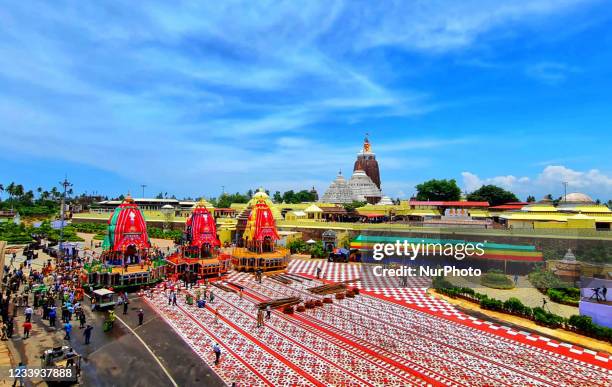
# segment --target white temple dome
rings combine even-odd
[[[382,196],[381,192],[376,185],[368,175],[362,170],[355,170],[349,182],[349,186],[356,197],[360,201],[365,201],[369,198],[379,198]]]
[[[587,195],[582,193],[569,193],[561,198],[560,203],[568,202],[571,203],[594,203],[593,199]]]
[[[352,203],[355,199],[353,192],[344,178],[340,171],[335,180],[331,183],[329,187],[324,194],[322,198],[322,202],[327,203],[335,203],[339,204],[346,203]]]

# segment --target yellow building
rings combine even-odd
[[[509,228],[546,229],[552,228],[559,229],[585,229],[610,230],[612,222],[612,212],[607,206],[595,204],[587,195],[577,193],[573,193],[561,198],[559,204],[555,207],[550,200],[545,200],[540,202],[525,206],[519,211],[507,212],[499,215],[500,220],[506,223]]]
[[[285,220],[289,221],[293,221],[302,220],[308,219],[308,215],[303,211],[299,210],[294,210],[292,211],[288,211],[285,215]]]
[[[314,220],[321,221],[322,219],[323,210],[321,208],[314,204],[310,205],[303,211],[306,215],[309,220]]]

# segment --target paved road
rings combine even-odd
[[[94,328],[90,345],[85,345],[78,321],[72,320],[73,332],[71,342],[63,340],[64,335],[62,330],[49,327],[47,321],[36,315],[33,318],[34,327],[30,338],[25,340],[21,337],[23,320],[23,308],[20,309],[16,321],[16,329],[9,346],[15,361],[21,360],[32,367],[40,364],[39,357],[43,350],[59,345],[72,345],[76,352],[82,355],[82,381],[83,385],[108,386],[199,386],[225,386],[222,381],[176,333],[143,302],[137,297],[133,297],[127,315],[122,315],[122,306],[116,311],[119,318],[129,326],[131,330],[118,321],[112,331],[107,333],[102,331],[103,313],[90,311],[88,299],[84,302],[87,320]],[[141,307],[144,311],[145,321],[142,326],[138,326],[137,312]],[[39,381],[31,381],[27,385],[45,385]],[[143,340],[144,344],[134,335],[136,334]]]

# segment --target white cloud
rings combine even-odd
[[[527,67],[525,71],[526,75],[549,85],[555,85],[563,82],[570,74],[579,72],[580,70],[575,67],[561,63],[547,62],[541,62]]]
[[[546,16],[567,13],[582,2],[577,0],[539,0],[509,3],[465,0],[441,2],[388,2],[360,4],[351,1],[267,2],[208,2],[139,6],[131,3],[109,5],[96,2],[78,4],[14,2],[0,10],[0,118],[1,150],[12,157],[53,157],[54,161],[91,165],[139,182],[161,181],[181,192],[200,193],[229,180],[238,187],[277,179],[313,181],[332,179],[338,168],[351,166],[356,149],[342,144],[353,123],[389,116],[420,116],[444,106],[427,90],[415,90],[409,81],[395,82],[400,69],[385,63],[385,56],[368,57],[368,52],[384,47],[439,53],[470,47],[487,32]],[[472,141],[468,139],[428,139],[373,144],[388,169],[416,167],[428,163],[413,151],[454,146]],[[390,192],[411,192],[412,185],[387,182]],[[343,139],[320,139],[330,130],[338,132]]]
[[[360,21],[368,20],[373,26],[350,36],[357,48],[363,49],[380,46],[398,46],[406,49],[431,52],[445,52],[470,46],[484,33],[510,25],[514,27],[518,23],[525,23],[530,20],[571,11],[575,6],[590,2],[586,0],[546,0],[507,2],[462,0],[462,1],[396,2],[391,4],[383,1],[379,8],[373,7],[366,13],[359,13]]]
[[[518,195],[523,196],[532,195],[540,197],[550,193],[554,196],[561,196],[564,189],[562,183],[567,181],[568,185],[568,192],[582,192],[590,195],[595,198],[608,199],[612,196],[612,177],[609,176],[596,169],[592,169],[587,171],[579,171],[558,165],[548,165],[543,171],[533,178],[527,177],[516,177],[511,175],[482,178],[470,172],[462,172],[463,183],[464,189],[470,192],[478,188],[483,185],[490,184],[497,185],[512,191]]]

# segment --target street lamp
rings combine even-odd
[[[58,248],[59,246],[59,256],[63,258],[63,247],[62,249],[65,215],[65,205],[67,190],[68,188],[74,185],[68,181],[66,175],[64,181],[60,182],[60,185],[63,186],[63,193],[61,202],[60,215],[60,234]]]

